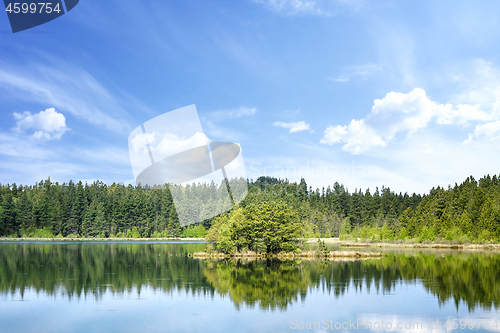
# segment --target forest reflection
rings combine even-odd
[[[445,255],[435,252],[386,253],[382,259],[343,262],[318,260],[302,261],[256,260],[252,261],[214,260],[201,260],[188,257],[188,253],[204,250],[205,244],[70,243],[66,244],[26,243],[22,244],[0,244],[0,294],[18,294],[22,296],[29,290],[56,296],[61,295],[68,298],[92,296],[98,299],[108,292],[119,294],[136,292],[140,294],[142,287],[162,292],[180,291],[188,294],[212,297],[216,294],[230,298],[238,310],[241,306],[258,307],[264,310],[284,310],[290,305],[304,300],[309,292],[315,290],[338,298],[350,291],[374,293],[392,293],[398,284],[422,284],[426,290],[436,297],[440,305],[451,300],[458,308],[463,303],[470,311],[478,307],[487,309],[500,307],[500,255],[496,253],[457,253]]]

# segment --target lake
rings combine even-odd
[[[355,261],[302,260],[291,261],[265,260],[246,261],[193,259],[186,254],[205,250],[206,244],[198,242],[1,242],[0,247],[0,332],[288,332],[292,331],[325,332],[345,331],[392,332],[500,331],[500,254],[496,252],[471,252],[452,250],[383,249],[384,258]],[[336,250],[339,245],[329,245]]]

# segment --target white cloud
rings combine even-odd
[[[149,155],[147,145],[151,146],[151,150],[163,158],[185,151],[189,149],[199,147],[208,144],[208,139],[204,133],[196,132],[192,137],[180,137],[176,134],[166,133],[161,134],[155,131],[152,133],[141,133],[136,135],[130,139],[130,142],[134,153],[141,153],[144,155]]]
[[[186,138],[175,135],[171,135],[167,133],[160,137],[154,133],[156,139],[150,143],[152,150],[157,150],[159,155],[167,157],[177,153],[185,151],[189,149],[198,147],[208,144],[208,139],[204,133],[196,132],[193,136]]]
[[[132,176],[128,152],[121,147],[114,146],[100,147],[94,146],[90,149],[83,149],[74,145],[68,146],[68,141],[60,142],[52,142],[40,145],[38,141],[14,131],[0,132],[0,175],[2,183],[12,183],[33,184],[50,176],[52,181],[66,182],[70,180],[99,179],[110,184],[114,182],[126,181]]]
[[[368,186],[373,194],[376,187],[385,186],[396,192],[421,193],[428,193],[431,188],[439,186],[446,188],[449,184],[460,183],[472,174],[477,179],[487,174],[495,173],[491,166],[500,165],[500,154],[494,153],[498,151],[498,144],[494,142],[473,142],[468,145],[462,145],[459,141],[448,138],[437,132],[432,128],[426,128],[419,131],[406,140],[396,145],[388,145],[382,149],[374,149],[369,154],[349,155],[343,154],[339,151],[323,146],[296,144],[294,148],[296,152],[294,158],[280,153],[252,159],[246,158],[248,176],[252,179],[265,175],[297,181],[303,176],[309,185],[314,189],[328,186],[338,182],[348,187],[351,192],[356,188],[365,190]]]
[[[457,107],[461,113],[476,114],[476,118],[480,119],[485,124],[477,124],[473,133],[469,133],[468,139],[463,142],[469,144],[474,141],[494,141],[500,139],[499,127],[500,115],[500,69],[494,67],[492,63],[481,59],[475,59],[470,67],[465,67],[465,71],[452,75],[453,83],[459,85],[455,90],[458,92],[451,96],[451,100],[455,103],[459,104]],[[488,112],[482,111],[487,109]]]
[[[36,130],[32,136],[37,139],[49,140],[54,139],[60,139],[63,134],[69,129],[66,126],[65,116],[63,114],[59,113],[53,108],[49,108],[44,111],[34,114],[28,111],[21,113],[13,113],[13,115],[16,120],[16,125],[15,130],[21,132],[30,129]]]
[[[362,0],[253,0],[254,2],[262,5],[267,9],[286,16],[305,15],[330,16],[347,11],[354,12],[360,9],[364,1]]]
[[[350,79],[351,78],[345,75],[339,75],[341,76],[328,78],[330,80],[336,82],[348,82]]]
[[[342,148],[342,150],[348,151],[354,154],[364,153],[372,147],[378,147],[376,146],[384,147],[386,143],[373,129],[365,124],[365,120],[359,120],[361,121],[352,120],[348,126],[331,126],[326,129],[324,138],[319,143],[333,144],[342,142],[346,143]]]
[[[75,66],[68,65],[61,61],[57,61],[58,65],[30,65],[22,66],[5,65],[0,68],[0,91],[6,92],[11,98],[29,101],[30,103],[37,102],[44,105],[53,105],[58,111],[68,112],[93,124],[100,125],[117,132],[128,130],[129,126],[123,118],[127,113],[123,108],[120,103],[105,87],[86,71]],[[133,103],[135,108],[143,109],[145,108],[126,96],[121,99]]]
[[[468,139],[464,141],[464,144],[468,144],[479,139],[485,139],[488,141],[492,141],[500,139],[500,121],[496,121],[494,122],[490,122],[485,124],[477,125],[474,131],[474,133],[470,134]]]
[[[473,105],[462,104],[458,105],[454,108],[451,107],[451,104],[448,104],[449,107],[442,109],[440,114],[436,121],[439,124],[453,125],[468,126],[470,123],[470,121],[486,121],[494,119],[494,115],[488,114],[481,110],[479,104]]]
[[[352,79],[357,77],[364,80],[378,72],[382,71],[384,65],[378,64],[366,63],[368,64],[357,65],[359,66],[353,66],[344,70],[342,74],[336,77],[329,77],[328,79],[335,82],[347,82]]]
[[[88,149],[76,148],[69,153],[74,157],[84,160],[92,160],[97,163],[103,163],[103,162],[116,165],[117,164],[126,167],[128,172],[130,168],[130,159],[128,150],[115,146],[109,146],[105,147],[101,147],[93,149]]]
[[[245,107],[243,106],[238,108],[214,111],[204,115],[200,118],[203,123],[203,126],[210,139],[218,138],[218,139],[236,142],[240,142],[247,139],[247,137],[244,132],[236,130],[234,126],[223,126],[219,124],[225,120],[250,117],[257,113],[257,107]]]
[[[497,118],[495,112],[486,112],[480,109],[480,105],[472,105],[462,104],[454,106],[450,104],[440,104],[429,99],[424,90],[420,88],[416,88],[409,93],[402,93],[390,92],[382,99],[376,99],[371,111],[364,120],[352,120],[348,126],[330,126],[325,131],[325,135],[320,142],[326,144],[344,143],[342,150],[355,154],[363,153],[374,147],[384,147],[400,132],[406,133],[408,137],[415,133],[419,130],[428,126],[433,119],[440,125],[447,125],[468,126],[473,121],[491,121]]]
[[[453,74],[451,84],[456,85],[455,91],[458,91],[450,97],[451,103],[456,104],[480,105],[480,108],[484,110],[490,110],[491,113],[498,115],[500,114],[500,69],[494,67],[492,63],[488,62],[483,59],[476,59],[468,66],[461,66],[465,69],[461,72]]]
[[[131,144],[132,150],[135,153],[141,153],[145,155],[149,153],[147,147],[149,143],[154,141],[155,135],[157,135],[157,133],[156,132],[150,133],[146,133],[140,132],[140,133],[129,139]]]
[[[241,108],[233,109],[216,111],[212,112],[208,115],[208,119],[216,122],[228,119],[244,117],[245,116],[250,116],[254,115],[257,111],[256,107],[251,108],[243,107],[239,107]]]
[[[40,147],[37,142],[26,137],[21,137],[15,132],[0,132],[0,156],[1,154],[3,163],[8,158],[16,159],[26,157],[24,156],[29,156],[33,159],[53,159],[55,155],[53,150],[46,149],[45,147]]]
[[[303,120],[298,122],[293,122],[289,123],[281,122],[274,122],[273,125],[279,127],[290,129],[289,133],[292,133],[306,130],[310,130],[310,124],[306,124]]]

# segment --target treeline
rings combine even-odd
[[[53,182],[49,179],[32,186],[22,186],[10,185],[0,186],[0,236],[49,237],[82,237],[177,237],[187,233],[197,232],[199,228],[192,227],[182,231],[175,209],[170,191],[160,188],[150,189],[114,183],[110,186],[98,181],[91,184],[84,184],[80,181],[76,184],[72,182],[61,184]],[[201,236],[203,236],[205,228],[201,227]],[[200,187],[196,189],[201,192],[204,188]]]
[[[297,210],[300,220],[305,224],[305,236],[318,237],[338,237],[341,232],[342,223],[347,221],[350,229],[367,225],[376,226],[381,226],[385,224],[396,224],[399,218],[405,210],[409,208],[416,209],[422,200],[422,196],[418,194],[398,194],[392,191],[387,187],[382,186],[381,190],[377,187],[373,193],[368,188],[364,192],[359,188],[351,192],[345,187],[337,182],[325,188],[313,190],[312,187],[308,187],[306,181],[302,178],[300,183],[291,182],[269,177],[262,177],[249,184],[249,196],[241,203],[243,207],[250,204],[257,204],[263,201],[283,201]]]
[[[345,238],[354,237],[376,240],[409,239],[419,242],[431,241],[443,243],[448,242],[462,243],[477,242],[500,242],[500,179],[496,176],[490,177],[489,175],[477,181],[470,175],[462,184],[445,189],[440,187],[432,189],[428,195],[424,196],[417,207],[407,207],[398,218],[385,224],[379,229],[369,225],[355,228],[348,222],[341,232]]]
[[[336,183],[331,187],[313,190],[302,180],[300,184],[292,183],[271,178],[261,178],[253,183],[253,190],[257,195],[251,196],[243,203],[262,200],[275,200],[279,198],[286,201],[297,209],[306,227],[306,236],[326,237],[339,236],[344,239],[378,241],[407,240],[411,242],[453,242],[458,243],[481,242],[500,242],[500,178],[495,175],[491,177],[488,175],[477,181],[471,176],[459,185],[433,188],[425,195],[395,193],[388,188],[376,189],[372,194],[368,188],[364,193],[359,188],[350,193],[344,186]]]
[[[500,241],[500,178],[488,175],[477,181],[471,176],[462,183],[446,189],[439,187],[431,189],[427,195],[395,193],[386,187],[372,191],[357,189],[351,192],[341,184],[336,183],[325,188],[313,190],[303,178],[299,183],[264,176],[248,183],[248,195],[239,206],[257,205],[263,202],[281,202],[292,208],[305,228],[303,236],[356,238],[376,240],[411,239],[418,241],[444,240],[461,242],[480,241]],[[214,217],[199,224],[181,228],[169,189],[144,188],[137,186],[118,184],[107,185],[101,182],[88,184],[68,182],[60,185],[48,179],[32,186],[0,185],[0,236],[15,237],[25,236],[31,237],[156,237],[203,236],[213,223]],[[219,192],[220,185],[212,183],[185,187],[185,197],[204,196]],[[210,209],[199,206],[192,210]]]

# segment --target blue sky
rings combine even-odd
[[[211,140],[238,142],[242,148],[248,177],[254,179],[263,174],[294,180],[304,177],[312,187],[328,186],[338,180],[351,190],[385,185],[396,191],[426,193],[430,188],[461,182],[469,175],[476,177],[500,173],[500,25],[498,1],[388,1],[336,0],[146,1],[82,0],[71,12],[43,25],[15,34],[11,32],[6,12],[0,19],[0,183],[32,184],[48,177],[59,182],[74,180],[134,183],[128,152],[128,136],[133,129],[157,115],[192,104],[196,105],[204,131]]]

